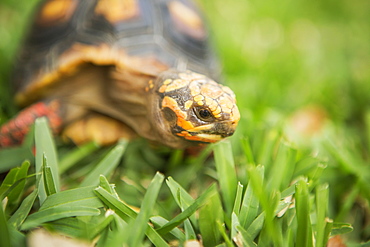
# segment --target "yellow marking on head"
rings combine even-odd
[[[167,85],[162,85],[159,89],[158,91],[161,93],[164,93],[166,91]]]
[[[193,81],[193,83],[192,81],[189,85],[189,88],[191,92],[191,95],[194,97],[200,94],[201,91],[199,85],[198,87],[197,83]]]
[[[193,101],[191,100],[189,100],[185,102],[185,109],[187,109],[187,110],[193,105]]]
[[[188,86],[188,84],[189,84],[187,80],[177,79],[175,79],[172,83],[167,86],[166,92],[170,92],[175,90],[178,89]]]
[[[231,114],[231,110],[233,109],[226,107],[222,107],[222,112],[226,113]]]
[[[211,84],[207,83],[207,84],[202,86],[201,90],[201,94],[204,96],[207,96],[213,99],[216,99],[224,93],[224,92],[220,87],[220,86],[216,84],[216,85]]]
[[[205,104],[204,103],[203,101],[197,101],[197,104],[201,106]]]
[[[240,113],[237,107],[238,106],[234,106],[232,110],[232,118],[231,120],[235,122],[236,125],[240,119]]]
[[[221,114],[218,114],[213,116],[216,118],[220,118],[221,116]]]
[[[172,83],[172,79],[166,79],[163,83],[164,85],[168,85],[168,84]]]
[[[198,95],[194,97],[194,101],[201,101],[205,98],[201,95]]]
[[[205,97],[205,102],[207,106],[208,104],[208,106],[212,104],[213,103],[213,99],[209,97]]]
[[[126,1],[118,0],[99,0],[95,8],[95,13],[102,15],[108,20],[111,22],[115,23],[126,20],[130,19],[139,15],[140,11],[137,0],[124,0]]]
[[[218,105],[214,100],[209,106],[208,104],[208,106],[213,113],[216,109],[217,109]]]
[[[212,111],[213,115],[219,115],[217,114],[221,113],[221,107],[219,106],[218,105],[215,111]]]

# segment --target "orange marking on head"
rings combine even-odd
[[[140,11],[138,4],[138,1],[134,0],[124,0],[126,1],[118,0],[99,0],[97,5],[95,9],[95,13],[102,15],[108,20],[111,22],[115,23],[133,18],[139,15]]]
[[[209,142],[213,143],[219,141],[217,140],[206,139],[195,135],[193,136],[185,136],[185,139],[193,141]]]
[[[176,135],[184,137],[191,136],[187,131],[182,131],[181,133],[177,133]]]
[[[37,20],[38,24],[45,25],[51,25],[55,23],[56,22],[64,22],[70,19],[78,3],[74,0],[54,0],[47,2],[41,9]]]
[[[163,99],[162,104],[162,108],[168,107],[169,108],[176,114],[177,118],[177,125],[181,127],[186,130],[194,128],[193,124],[189,121],[186,120],[187,116],[186,112],[182,111],[179,107],[177,101],[172,98],[168,96],[165,96]]]

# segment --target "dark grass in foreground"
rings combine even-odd
[[[269,160],[265,166],[255,164],[254,147],[248,139],[242,139],[244,162],[235,165],[230,143],[226,141],[212,146],[204,151],[199,157],[189,158],[186,164],[177,164],[176,152],[169,154],[177,169],[184,169],[178,174],[170,169],[166,173],[173,173],[173,177],[165,177],[159,172],[149,181],[149,174],[154,172],[156,168],[143,163],[141,168],[131,166],[120,158],[135,155],[135,150],[129,148],[126,142],[121,142],[87,165],[88,169],[77,168],[78,159],[70,156],[80,157],[79,152],[89,155],[94,149],[74,149],[64,155],[57,153],[45,119],[39,119],[35,125],[35,134],[36,154],[31,166],[28,161],[10,171],[0,187],[0,194],[4,207],[1,216],[1,236],[4,246],[22,246],[26,240],[24,234],[39,227],[59,232],[68,236],[97,242],[97,246],[146,246],[150,243],[156,246],[182,245],[187,241],[200,238],[204,246],[325,246],[330,236],[350,232],[353,228],[348,224],[334,222],[328,216],[329,189],[327,184],[320,183],[319,179],[326,166],[318,158],[303,154],[283,141],[277,132],[269,132],[252,138],[263,138],[267,148],[263,151],[263,157]],[[129,183],[128,174],[146,168],[148,174],[137,174],[141,180]],[[72,160],[74,167],[59,170],[58,164],[66,160]],[[214,152],[215,166],[205,161],[211,148]],[[79,177],[82,181],[71,183],[67,180],[71,177]],[[140,211],[133,210],[130,201],[140,207]],[[189,174],[199,177],[202,181],[193,181]],[[146,160],[150,163],[155,158],[148,155]],[[181,185],[174,177],[187,181]],[[25,148],[19,148],[12,151],[22,153]],[[116,187],[108,181],[116,181]],[[2,151],[0,155],[6,155],[6,151]],[[2,164],[6,163],[6,159],[2,159]]]

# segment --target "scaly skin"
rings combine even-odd
[[[27,108],[22,111],[12,119],[2,126],[0,130],[0,147],[9,147],[18,145],[22,143],[25,136],[36,119],[40,117],[46,117],[49,121],[50,126],[54,134],[55,133],[59,133],[61,129],[62,124],[62,120],[60,106],[59,102],[56,100],[48,102],[39,102],[34,104]]]

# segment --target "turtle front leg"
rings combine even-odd
[[[51,101],[43,102],[39,102],[34,104],[23,110],[20,113],[3,125],[1,126],[0,133],[0,147],[9,147],[19,145],[22,143],[25,136],[36,119],[40,117],[46,117],[49,121],[49,123],[53,133],[55,134],[59,133],[62,127],[63,122],[61,106],[60,102],[57,100],[53,100]]]
[[[61,134],[64,139],[70,140],[77,145],[93,141],[101,145],[109,145],[115,143],[121,139],[125,139],[129,140],[135,138],[137,136],[132,129],[122,122],[104,115],[97,113],[90,113],[85,116],[67,125],[64,129]]]

